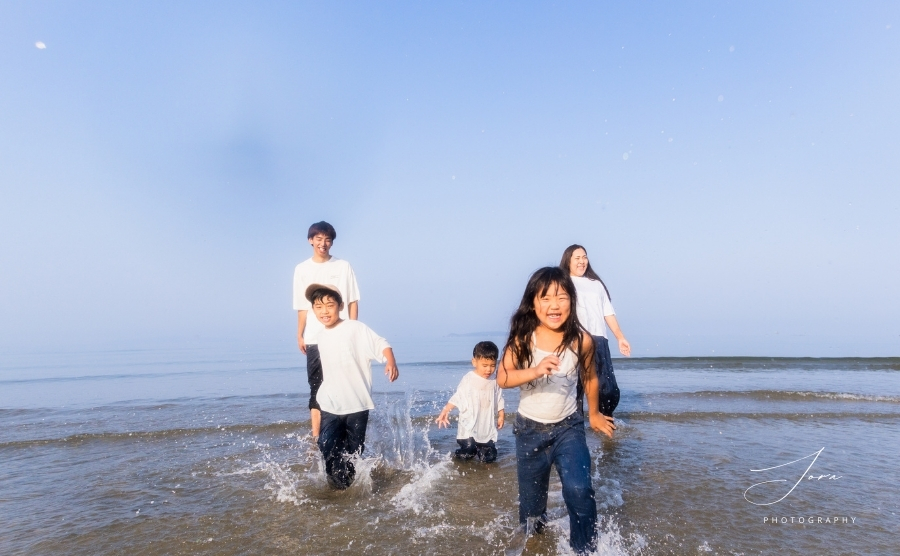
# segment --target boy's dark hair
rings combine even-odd
[[[343,304],[342,298],[339,292],[333,289],[326,287],[318,287],[309,294],[309,302],[314,305],[318,301],[324,302],[325,298],[331,298],[339,305]]]
[[[475,345],[473,352],[473,358],[489,359],[496,361],[499,356],[499,349],[497,345],[490,341],[482,341]]]
[[[330,238],[332,241],[336,239],[336,231],[332,225],[324,221],[320,221],[311,225],[308,231],[308,240],[319,234],[323,234]]]

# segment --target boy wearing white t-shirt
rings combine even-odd
[[[496,442],[498,437],[497,430],[503,426],[505,413],[502,392],[493,376],[495,371],[499,352],[498,347],[492,341],[478,342],[473,351],[472,370],[463,377],[455,393],[436,419],[439,427],[449,427],[449,413],[455,408],[459,409],[457,441],[460,447],[455,452],[457,458],[470,459],[474,457],[483,462],[494,462],[497,456]],[[494,420],[496,415],[496,427]]]
[[[321,413],[321,427],[317,442],[325,461],[326,473],[331,484],[338,489],[345,489],[351,485],[355,477],[355,469],[352,459],[363,452],[369,412],[374,406],[371,394],[372,387],[371,360],[385,363],[385,373],[391,382],[397,379],[399,372],[390,345],[364,324],[358,321],[341,319],[340,313],[344,307],[341,294],[334,285],[311,284],[304,294],[323,329],[318,335],[318,347],[321,360],[323,381],[316,396]]]
[[[358,313],[359,290],[353,270],[348,262],[330,255],[330,250],[336,237],[336,230],[328,223],[323,221],[312,224],[308,231],[308,239],[313,251],[312,257],[302,262],[296,266],[293,279],[293,308],[298,311],[298,346],[307,358],[307,372],[310,389],[309,407],[310,411],[313,437],[318,437],[320,430],[320,410],[317,401],[317,393],[322,381],[322,370],[318,346],[318,335],[324,327],[314,318],[310,318],[309,312],[312,308],[305,296],[306,291],[310,284],[330,284],[336,287],[347,306],[339,312],[342,319],[357,320]]]

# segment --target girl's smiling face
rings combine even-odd
[[[569,264],[569,271],[570,275],[580,277],[584,276],[588,266],[588,259],[585,249],[579,248],[572,252],[572,255]]]
[[[534,298],[534,309],[537,317],[542,326],[555,331],[561,329],[568,320],[571,312],[571,299],[565,289],[560,287],[559,283],[552,283],[543,295],[539,294]]]

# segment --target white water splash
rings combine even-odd
[[[273,493],[275,500],[282,503],[290,503],[297,506],[307,503],[309,499],[303,494],[303,484],[324,481],[324,465],[317,451],[312,450],[315,445],[310,443],[309,438],[289,433],[286,438],[292,438],[300,441],[300,445],[306,447],[305,453],[301,452],[298,458],[285,461],[274,461],[270,452],[271,447],[268,443],[254,442],[249,443],[262,455],[262,460],[254,463],[242,462],[242,466],[232,471],[215,473],[219,477],[262,475],[267,479],[262,488]],[[292,471],[290,467],[296,464],[305,465],[308,470],[305,474]]]
[[[597,549],[590,554],[597,556],[640,556],[648,545],[646,539],[642,536],[634,533],[623,536],[616,521],[610,517],[600,516],[598,523]],[[557,554],[569,556],[575,554],[569,544],[569,536],[568,515],[547,523],[547,528],[552,528],[558,530],[557,549]]]
[[[434,499],[431,495],[433,488],[448,476],[451,462],[448,458],[433,465],[423,464],[415,471],[415,475],[412,481],[402,487],[400,491],[393,497],[392,502],[398,509],[411,511],[418,515],[429,507],[429,502]],[[440,509],[432,513],[436,515],[443,515],[444,511]]]
[[[420,469],[422,465],[434,460],[437,454],[431,446],[428,434],[428,421],[418,429],[414,424],[411,415],[412,407],[416,400],[414,395],[404,394],[401,400],[395,396],[391,399],[385,395],[372,416],[367,434],[367,452],[379,454],[390,468],[408,471],[415,471]]]
[[[367,496],[372,494],[373,490],[373,471],[383,464],[383,459],[380,455],[373,457],[356,457],[352,458],[356,474],[353,483],[347,488],[347,492],[352,496]],[[323,470],[322,475],[322,481],[327,480]],[[324,470],[324,460],[322,460],[322,466]]]
[[[290,503],[296,506],[299,506],[309,501],[298,489],[299,479],[297,475],[288,469],[283,467],[277,463],[269,461],[270,462],[264,462],[265,470],[268,475],[269,480],[265,483],[264,488],[269,491],[274,493],[276,501],[283,503]]]

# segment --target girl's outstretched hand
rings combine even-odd
[[[631,353],[630,343],[623,337],[618,340],[618,345],[620,353],[626,357],[630,357]]]
[[[606,434],[609,438],[613,438],[613,435],[616,428],[613,417],[608,416],[598,413],[589,415],[589,421],[591,429],[596,432]]]

